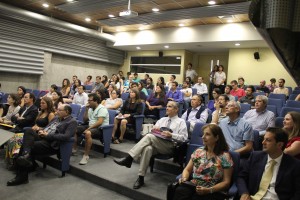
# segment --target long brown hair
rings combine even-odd
[[[38,116],[37,118],[39,118],[43,113],[47,112],[48,114],[52,113],[56,113],[55,112],[52,100],[51,98],[45,96],[45,97],[42,98],[41,101],[45,101],[47,105],[47,109],[45,110],[41,110],[41,111]]]
[[[139,93],[141,92],[137,89],[132,89],[130,90],[136,94],[135,101],[136,103],[140,103],[141,102],[140,95]],[[131,104],[132,101],[132,98],[130,98],[130,94],[128,100]]]
[[[295,137],[300,136],[300,114],[299,112],[292,111],[290,112],[286,113],[290,115],[293,121],[293,125],[294,123],[292,130],[288,130],[284,129],[284,130],[289,133],[288,134],[289,140]]]

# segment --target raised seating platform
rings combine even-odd
[[[71,158],[70,164],[71,166],[69,173],[80,178],[111,190],[133,199],[145,199],[149,200],[166,199],[167,184],[174,181],[177,175],[181,173],[179,165],[173,163],[172,160],[156,160],[154,168],[154,173],[150,173],[150,169],[145,177],[145,186],[137,190],[132,189],[133,185],[137,178],[138,168],[139,167],[138,163],[133,163],[130,169],[118,165],[113,162],[113,158],[117,158],[126,156],[128,152],[135,143],[128,140],[121,144],[111,144],[111,154],[105,158],[103,156],[103,146],[99,142],[94,140],[89,162],[87,165],[80,165],[78,164],[82,157],[83,153],[83,149],[79,147],[79,151]],[[60,170],[60,165],[55,155],[46,160],[47,164]]]

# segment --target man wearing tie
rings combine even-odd
[[[144,185],[144,177],[146,173],[152,155],[159,154],[172,154],[174,146],[173,141],[179,141],[183,142],[187,140],[188,136],[186,124],[185,120],[178,117],[179,104],[173,101],[169,101],[167,105],[166,112],[168,117],[164,117],[157,121],[153,129],[160,130],[161,127],[166,127],[172,130],[168,131],[162,131],[160,134],[166,138],[166,140],[149,133],[145,136],[128,152],[128,156],[119,160],[115,160],[113,161],[119,165],[124,166],[130,168],[133,161],[138,159],[141,155],[140,162],[139,172],[138,174],[139,176],[133,187],[134,189],[138,189]]]
[[[263,143],[263,151],[253,152],[241,171],[237,180],[237,186],[242,200],[300,200],[300,161],[288,155],[283,153],[285,147],[288,140],[287,134],[280,128],[267,128],[262,145]]]

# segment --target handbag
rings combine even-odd
[[[179,186],[179,182],[175,182],[173,183],[169,183],[167,189],[167,198],[165,199],[169,200],[173,200],[174,198],[176,188]]]

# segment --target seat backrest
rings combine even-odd
[[[253,142],[253,148],[256,152],[257,151],[261,150],[261,146],[260,142],[261,144],[260,140],[259,131],[257,130],[253,130],[254,141]]]
[[[240,113],[240,117],[242,117],[247,111],[251,109],[251,104],[242,103],[240,104],[241,108]]]
[[[153,92],[153,90],[151,89],[147,89],[148,96],[150,96]]]
[[[0,102],[4,104],[7,103],[7,99],[9,94],[8,93],[4,93],[2,97],[2,102]]]
[[[264,95],[265,97],[265,92],[254,92],[253,95],[255,97],[259,95]]]
[[[72,104],[68,104],[71,106],[72,110],[72,115],[71,113],[72,117],[73,117],[77,119],[78,116],[81,108],[81,105],[77,104],[76,104],[70,103]]]
[[[190,144],[194,144],[203,145],[202,135],[203,135],[202,127],[206,124],[203,123],[196,123],[194,126],[193,133],[192,131],[191,137]]]
[[[32,91],[32,89],[26,89],[26,93],[31,93]]]
[[[268,101],[268,105],[275,105],[277,109],[277,116],[279,116],[282,108],[283,106],[283,101],[281,99],[277,99],[269,98]]]
[[[270,93],[269,96],[269,98],[276,99],[281,99],[282,101],[282,106],[283,106],[286,100],[286,95],[284,94],[278,94]]]
[[[285,86],[287,89],[288,87],[289,95],[292,94],[292,87],[288,86]]]
[[[122,93],[121,96],[122,100],[126,101],[128,99],[129,95],[129,93]]]
[[[209,109],[207,109],[208,113],[208,117],[206,123],[211,123],[212,119],[212,114],[213,112]]]
[[[40,92],[40,90],[35,89],[33,90],[32,91],[32,92],[37,99]]]
[[[275,126],[278,127],[282,128],[283,127],[283,123],[284,117],[276,117],[275,122]]]
[[[82,106],[78,115],[77,120],[78,122],[83,123],[83,117],[85,112],[86,106]]]
[[[42,97],[48,93],[49,92],[45,90],[41,90],[39,94],[38,93],[38,98]]]
[[[229,151],[230,154],[232,158],[233,163],[234,163],[232,176],[231,185],[236,182],[239,172],[240,164],[240,157],[239,153],[233,151]]]
[[[93,86],[91,85],[84,85],[85,87],[86,92],[87,91],[91,91]]]
[[[280,113],[279,117],[285,117],[286,114],[291,111],[295,111],[300,113],[300,108],[290,107],[283,107]]]
[[[196,88],[192,88],[192,95],[198,94],[197,93],[197,89]]]
[[[109,117],[109,124],[114,124],[114,119],[117,114],[116,110],[112,110],[108,109]]]
[[[275,115],[276,117],[277,115],[277,109],[275,105],[267,105],[267,108],[266,109],[273,112]]]
[[[285,106],[288,107],[293,107],[300,108],[300,101],[297,101],[289,100],[287,101]]]
[[[291,95],[292,94],[300,94],[300,90],[296,90],[292,91]]]
[[[290,94],[288,100],[295,100],[298,95],[299,94]],[[300,91],[300,90],[299,89],[299,91]]]

